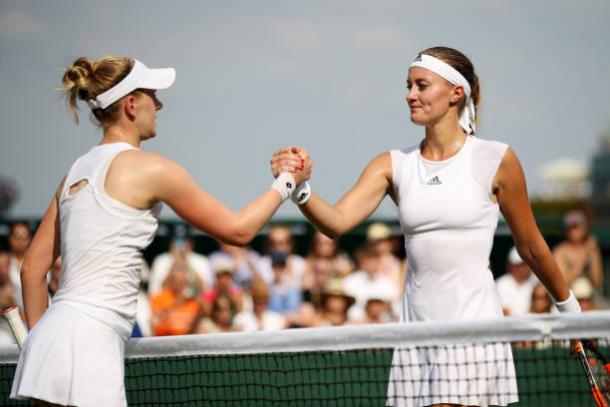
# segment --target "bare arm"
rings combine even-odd
[[[184,168],[173,162],[155,155],[149,176],[149,184],[154,190],[154,200],[166,202],[177,214],[192,225],[225,243],[236,245],[245,245],[259,232],[282,203],[280,195],[275,189],[268,189],[242,209],[238,211],[233,211],[224,206],[220,201],[200,188]],[[300,183],[307,179],[311,171],[311,165],[308,160],[304,165],[303,170],[293,173],[296,182]]]
[[[25,312],[28,328],[32,329],[45,311],[48,305],[48,290],[46,276],[52,265],[60,254],[60,233],[58,204],[64,180],[62,181],[52,201],[39,226],[26,254],[21,270],[21,280]]]
[[[569,266],[566,262],[562,253],[564,249],[560,245],[555,247],[552,252],[554,259],[560,270],[563,273],[566,284],[571,285],[571,284],[575,278],[572,277],[572,273]]]
[[[502,212],[508,223],[515,241],[518,253],[536,274],[556,301],[563,301],[569,298],[568,286],[537,226],[532,212],[528,197],[525,179],[520,163],[513,151],[509,149],[502,161],[495,178],[493,188]]]
[[[391,158],[389,153],[383,153],[372,160],[364,170],[357,182],[334,206],[326,202],[318,195],[314,193],[306,204],[299,206],[303,214],[322,232],[328,236],[334,238],[352,229],[371,215],[387,194],[391,193],[391,181],[392,177]],[[272,171],[276,174],[281,161],[272,160]],[[279,150],[275,155],[282,155],[282,150]]]

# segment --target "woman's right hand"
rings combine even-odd
[[[276,177],[283,172],[290,172],[298,185],[310,178],[312,169],[312,163],[307,150],[296,147],[285,147],[280,149],[279,149],[274,153],[270,163],[273,176]]]

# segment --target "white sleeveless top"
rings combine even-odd
[[[53,302],[74,306],[101,322],[110,326],[126,339],[130,335],[136,312],[140,270],[142,265],[142,252],[151,242],[157,229],[161,203],[148,210],[140,210],[117,201],[106,194],[104,187],[106,175],[111,162],[119,153],[136,148],[126,143],[114,143],[96,146],[75,161],[68,173],[61,196],[59,207],[61,227],[61,239],[62,271],[58,289]],[[68,188],[82,180],[86,180],[88,185],[71,195]]]
[[[465,144],[455,156],[443,161],[429,161],[422,157],[419,146],[391,151],[394,190],[398,205],[400,223],[404,234],[408,265],[408,275],[406,280],[401,315],[403,321],[479,319],[501,317],[502,311],[489,266],[489,257],[499,214],[498,204],[492,201],[492,181],[508,146],[498,142],[482,140],[469,135]]]

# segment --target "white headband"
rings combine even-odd
[[[471,95],[471,88],[469,83],[460,72],[442,60],[426,54],[419,54],[410,65],[410,67],[419,67],[427,69],[439,75],[454,85],[462,85],[467,99],[466,105],[459,119],[460,126],[465,130],[467,134],[474,134],[476,129],[475,126],[475,116],[476,116],[474,104]]]
[[[154,69],[149,68],[141,62],[134,59],[134,64],[128,75],[115,86],[93,99],[86,101],[91,109],[104,109],[113,103],[137,89],[165,89],[171,86],[175,79],[176,74],[174,68]]]

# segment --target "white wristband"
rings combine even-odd
[[[304,205],[308,201],[311,196],[312,191],[309,183],[310,182],[306,181],[297,186],[297,187],[291,195],[291,199],[295,204],[300,205]]]
[[[559,302],[555,302],[556,307],[560,313],[581,313],[581,308],[572,290],[569,290],[569,296],[566,300]]]
[[[271,186],[271,187],[279,192],[283,202],[288,199],[295,189],[296,183],[291,173],[287,172],[283,172],[275,179]]]

